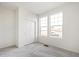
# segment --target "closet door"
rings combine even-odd
[[[35,22],[27,20],[24,20],[24,45],[30,44],[30,43],[34,42],[35,38]]]

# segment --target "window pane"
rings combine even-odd
[[[44,17],[40,19],[40,25],[43,26],[47,26],[47,17]]]
[[[56,25],[62,25],[63,17],[63,13],[62,12],[54,15],[52,15],[50,17],[51,21],[49,22],[51,22],[51,26]]]
[[[47,31],[41,31],[41,36],[47,36]]]
[[[57,34],[61,35],[62,33],[62,26],[53,26],[55,27],[51,27],[51,34]]]
[[[41,23],[41,26],[47,26],[47,23]]]
[[[42,26],[41,28],[41,32],[42,30],[46,30],[47,32],[47,27],[46,26]]]

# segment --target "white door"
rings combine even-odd
[[[35,38],[35,22],[27,20],[24,20],[24,37],[25,43],[24,44],[26,45],[31,43],[34,42]]]

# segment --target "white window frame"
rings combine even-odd
[[[51,26],[50,21],[50,16],[61,12],[63,13],[64,12],[60,11],[49,15],[47,15],[47,23],[48,21],[47,26],[47,38],[50,38],[51,27],[49,26]],[[43,17],[39,17],[39,23],[38,21],[39,25],[39,38],[41,36],[41,32],[40,23],[40,18],[44,17],[46,16],[41,16]],[[62,31],[63,29],[63,23],[62,25]],[[60,39],[62,39],[61,37]],[[63,21],[62,20],[62,22],[63,22]],[[62,32],[63,34],[63,31]]]
[[[39,37],[41,37],[41,29],[40,22],[40,18],[47,17],[47,37],[48,35],[48,16],[42,16],[44,17],[39,17]]]
[[[50,21],[52,20],[50,18],[51,15],[55,15],[55,14],[62,13],[62,15],[63,15],[63,12],[60,11],[60,12],[54,13],[54,14],[49,15],[49,19],[48,20],[49,20],[49,38],[50,38],[50,36],[54,37],[53,35],[50,35],[51,32],[51,22]],[[55,37],[55,38],[59,38],[62,39],[62,37]],[[62,29],[63,29],[63,24],[62,24]],[[60,25],[55,25],[55,26],[60,26]],[[63,22],[63,20],[62,21]],[[63,17],[63,16],[62,16]],[[63,18],[62,19],[63,19]]]

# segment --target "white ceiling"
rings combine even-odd
[[[30,11],[31,12],[36,14],[40,14],[55,8],[63,5],[64,4],[66,3],[62,2],[1,2],[0,5],[4,6],[13,7],[11,8],[16,7],[23,7]]]

